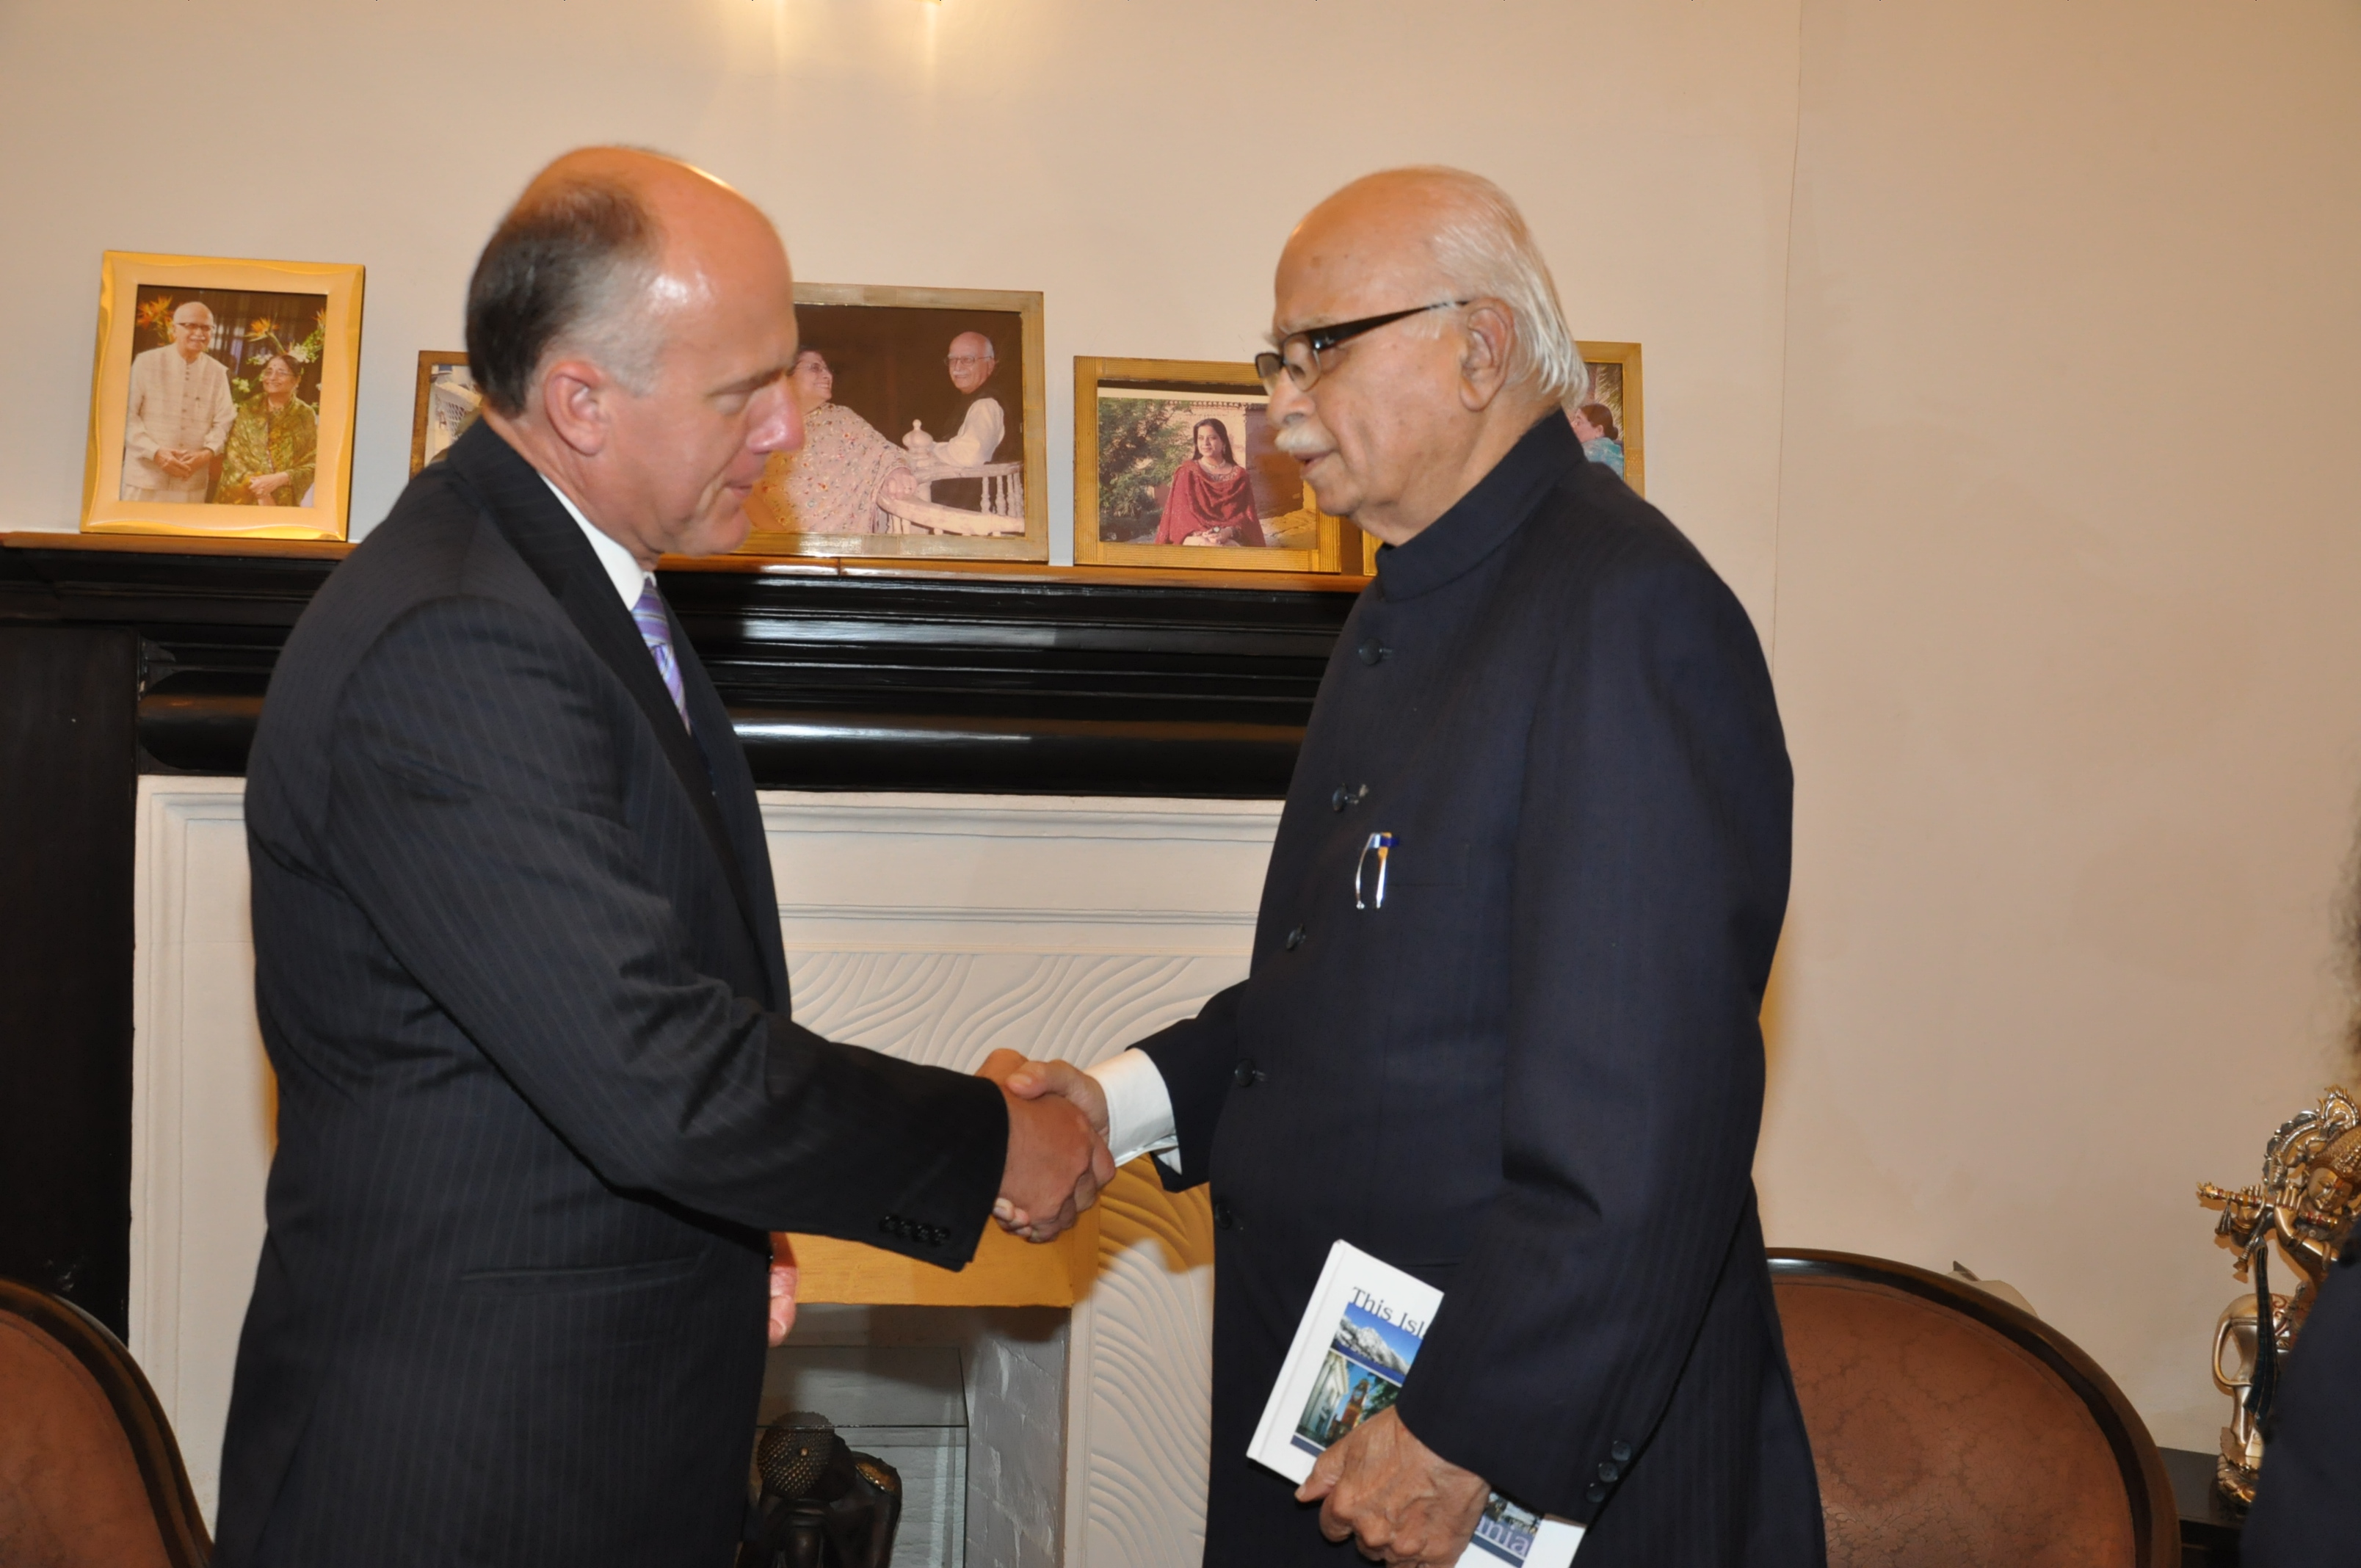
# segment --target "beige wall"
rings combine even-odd
[[[105,247],[364,262],[369,268],[354,516],[379,517],[404,478],[414,352],[459,345],[459,296],[476,246],[533,165],[572,143],[611,138],[671,148],[731,178],[776,215],[806,278],[1046,291],[1054,540],[1069,551],[1072,356],[1244,356],[1268,313],[1268,267],[1292,216],[1341,179],[1388,162],[1456,161],[1497,176],[1527,205],[1583,335],[1645,343],[1652,491],[1730,577],[1772,641],[1799,777],[1796,902],[1773,1007],[1773,1102],[1760,1168],[1773,1241],[1848,1247],[2008,1277],[2118,1374],[2168,1442],[2211,1442],[2203,1338],[2232,1286],[2187,1190],[2199,1178],[2246,1179],[2269,1127],[2327,1074],[2341,1012],[2329,926],[2361,764],[2361,636],[2341,594],[2361,552],[2352,524],[2361,257],[2361,16],[2346,0],[2219,8],[2187,0],[1927,0],[1914,6],[1827,0],[1506,0],[1475,8],[1383,0],[1214,0],[1180,10],[1106,0],[531,0],[470,9],[133,1],[0,8],[0,280],[16,374],[0,380],[0,528],[71,528],[80,492],[97,254]]]
[[[1778,558],[1776,670],[1798,774],[1796,879],[1775,1001],[1775,1093],[1760,1166],[1771,1235],[2004,1277],[2110,1369],[2167,1443],[2209,1449],[2226,1409],[2202,1372],[2212,1320],[2236,1289],[2192,1186],[2254,1179],[2267,1134],[2331,1077],[2342,1008],[2331,932],[2361,759],[2360,488],[2361,11],[2346,3],[2234,7],[2149,0],[1913,5],[1814,0],[1806,6]]]

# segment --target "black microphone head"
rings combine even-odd
[[[773,1422],[759,1441],[755,1457],[764,1494],[796,1501],[817,1496],[842,1445],[829,1420],[810,1411],[791,1411]]]

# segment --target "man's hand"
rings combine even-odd
[[[1030,1242],[1048,1242],[1072,1225],[1078,1213],[1093,1205],[1101,1188],[1113,1178],[1114,1166],[1102,1135],[1075,1105],[1053,1096],[1023,1098],[1009,1091],[1009,1077],[1028,1064],[1016,1052],[996,1050],[979,1072],[1001,1087],[1009,1116],[1008,1149],[1000,1194],[993,1213],[1005,1228]]]
[[[774,1346],[783,1343],[791,1328],[796,1315],[796,1296],[799,1272],[787,1235],[774,1233],[772,1239],[774,1252],[769,1278],[770,1292],[769,1304],[768,1343]]]
[[[985,1068],[989,1073],[1005,1065],[1002,1058],[1014,1058],[1019,1063],[1001,1079],[1005,1089],[1020,1098],[1030,1100],[1052,1093],[1070,1102],[1082,1111],[1104,1143],[1110,1134],[1110,1117],[1104,1092],[1098,1080],[1072,1064],[1062,1060],[1026,1061],[1005,1049],[994,1053]]]
[[[1424,1446],[1389,1408],[1359,1425],[1319,1457],[1309,1478],[1296,1493],[1299,1502],[1323,1501],[1319,1523],[1323,1535],[1336,1542],[1351,1538],[1363,1556],[1400,1568],[1450,1568],[1467,1546],[1490,1490],[1484,1478],[1451,1464]]]

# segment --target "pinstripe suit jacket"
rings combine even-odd
[[[718,695],[675,625],[693,735],[587,542],[532,467],[483,426],[412,483],[385,523],[331,576],[293,630],[274,676],[250,762],[247,799],[259,1014],[280,1094],[266,1243],[239,1350],[221,1483],[219,1563],[723,1565],[737,1534],[760,1386],[769,1229],[851,1236],[950,1266],[970,1256],[998,1185],[1007,1127],[997,1090],[981,1080],[828,1042],[792,1023],[775,901],[752,780]]]
[[[1400,1419],[1432,1448],[1529,1505],[1589,1524],[1581,1565],[1808,1567],[1823,1555],[1815,1475],[1780,1336],[1750,1177],[1764,1082],[1758,1015],[1787,895],[1791,779],[1768,671],[1746,613],[1689,543],[1608,468],[1587,462],[1565,420],[1552,414],[1429,530],[1382,556],[1324,674],[1272,852],[1247,980],[1145,1046],[1173,1097],[1185,1180],[1212,1182],[1217,1258],[1209,1568],[1338,1563],[1288,1483],[1247,1462],[1244,1452],[1331,1243],[1345,1238],[1446,1291],[1399,1398]],[[1370,834],[1391,834],[1382,902]]]

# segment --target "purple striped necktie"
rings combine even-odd
[[[673,703],[681,715],[685,726],[688,725],[682,676],[671,641],[668,620],[654,580],[651,577],[644,579],[642,592],[632,608],[632,617],[658,670]]]

